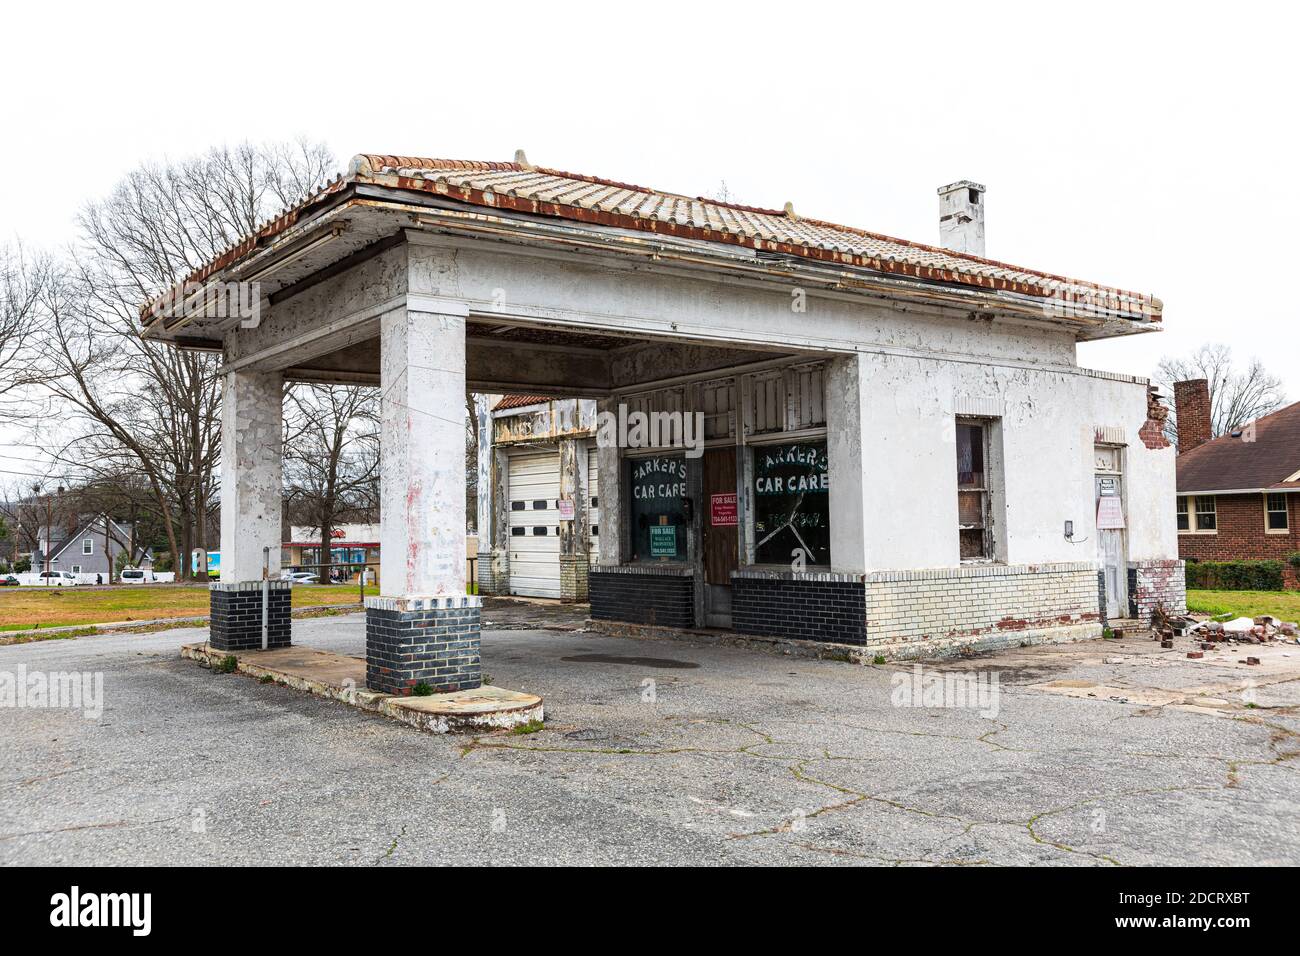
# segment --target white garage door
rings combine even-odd
[[[509,458],[508,479],[509,497],[509,565],[511,593],[526,596],[560,598],[560,550],[558,500],[559,494],[559,455],[554,453],[545,455],[513,456]]]
[[[588,497],[590,534],[589,553],[589,565],[594,566],[600,561],[599,530],[600,511],[599,506],[599,489],[597,455],[596,449],[592,448],[588,452]]]

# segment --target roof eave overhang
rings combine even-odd
[[[354,253],[356,244],[321,242],[344,234],[354,212],[387,214],[392,220],[387,230],[390,235],[409,228],[531,245],[560,246],[606,256],[635,256],[665,264],[819,288],[969,310],[973,314],[1018,319],[1070,330],[1080,341],[1160,331],[1160,311],[1137,313],[1097,307],[1096,303],[1062,299],[1021,283],[1001,282],[814,247],[796,246],[663,221],[616,222],[610,214],[559,205],[573,214],[560,215],[530,200],[527,212],[502,207],[505,196],[465,203],[463,195],[449,196],[427,180],[393,176],[351,180],[331,188],[328,198],[308,215],[286,220],[278,230],[262,229],[259,241],[242,243],[225,256],[178,286],[180,300],[206,301],[203,293],[218,284],[258,277],[274,292],[303,280],[302,267],[318,273]],[[179,300],[176,289],[143,308],[144,336],[168,340],[183,348],[219,348],[221,336],[240,320],[181,308],[179,316],[166,315],[164,307]],[[279,285],[273,276],[279,264],[300,262],[299,275]]]
[[[1290,485],[1273,486],[1250,488],[1226,488],[1220,489],[1206,488],[1191,490],[1177,489],[1176,494],[1180,496],[1197,495],[1263,494],[1300,493],[1300,486]]]

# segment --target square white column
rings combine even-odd
[[[451,314],[398,309],[381,317],[381,587],[385,597],[462,597],[466,594],[465,339],[465,307]]]
[[[225,374],[222,399],[221,518],[221,583],[261,581],[265,548],[270,547],[269,564],[272,578],[280,575],[283,435],[282,414],[283,375],[279,372],[238,371]]]
[[[825,394],[827,425],[827,456],[828,460],[831,569],[837,572],[864,572],[867,567],[866,542],[867,474],[866,447],[863,404],[867,387],[864,357],[856,354],[834,358],[827,363]]]

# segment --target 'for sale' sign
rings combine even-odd
[[[723,493],[711,495],[711,526],[716,527],[734,527],[738,524],[737,513],[737,493]]]

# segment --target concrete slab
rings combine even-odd
[[[1189,640],[1168,653],[1146,637],[1026,648],[924,665],[940,673],[999,673],[1001,712],[991,720],[974,708],[898,706],[893,679],[912,665],[855,666],[724,647],[615,638],[591,632],[511,629],[483,632],[483,660],[493,684],[546,695],[546,723],[536,734],[433,735],[275,683],[213,674],[176,655],[180,647],[203,639],[192,631],[110,635],[0,647],[0,671],[104,674],[103,715],[94,720],[71,708],[0,708],[0,866],[27,865],[772,865],[1096,865],[1295,866],[1300,860],[1300,818],[1296,771],[1300,760],[1300,657],[1294,679],[1260,683],[1257,708],[1207,687],[1257,670],[1213,669],[1184,657]],[[1234,704],[1226,713],[1068,696],[1028,689],[1058,679],[1122,689],[1187,690]],[[296,623],[298,645],[358,658],[365,651],[364,617],[356,614]],[[652,667],[664,657],[695,667]]]
[[[541,697],[487,685],[474,690],[417,697],[400,697],[371,691],[365,687],[365,659],[298,645],[292,647],[235,653],[235,670],[266,682],[273,682],[401,721],[430,733],[479,732],[538,724],[544,721],[544,703]],[[228,654],[203,643],[181,646],[181,656],[209,667],[219,664]]]
[[[422,729],[437,733],[465,730],[505,729],[540,723],[543,719],[543,700],[538,696],[490,686],[483,686],[474,690],[418,697],[388,697],[382,703],[383,712],[395,711],[394,716]]]

